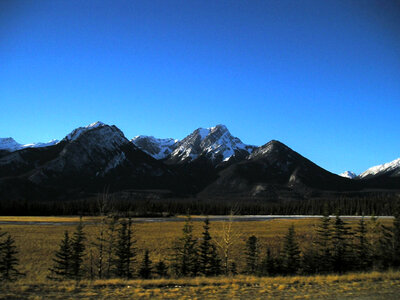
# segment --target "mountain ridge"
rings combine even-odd
[[[120,191],[136,189],[163,190],[176,195],[202,197],[243,197],[267,199],[310,197],[313,193],[324,191],[337,193],[368,190],[400,190],[400,167],[398,160],[374,168],[376,172],[363,178],[359,176],[353,179],[346,178],[329,172],[277,140],[273,140],[259,147],[244,144],[230,133],[226,126],[220,124],[209,128],[199,128],[180,141],[173,139],[159,139],[149,136],[137,136],[129,141],[120,129],[113,125],[97,122],[74,129],[59,142],[46,147],[26,148],[10,151],[0,152],[0,197],[28,197],[33,190],[39,193],[52,188],[53,194],[80,197],[103,189],[108,185],[112,191]],[[22,196],[19,189],[26,191]],[[12,144],[12,139],[7,142]]]

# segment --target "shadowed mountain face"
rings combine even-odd
[[[321,168],[299,154],[278,141],[272,141],[258,148],[244,160],[228,167],[220,172],[217,180],[204,189],[201,193],[203,196],[210,195],[220,196],[230,194],[258,197],[271,195],[271,193],[276,194],[279,190],[287,192],[290,191],[303,194],[313,190],[342,191],[354,189],[358,189],[357,184],[349,179],[333,174]]]
[[[151,136],[138,136],[130,140],[133,144],[151,156],[156,159],[163,159],[167,157],[172,151],[174,151],[177,145],[178,141],[171,138],[165,139],[161,139],[155,138]]]
[[[25,149],[9,153],[0,157],[0,195],[6,195],[10,192],[3,189],[6,185],[8,190],[12,188],[11,181],[16,182],[15,186],[17,190],[22,186],[31,186],[40,189],[52,190],[55,194],[69,193],[73,191],[97,192],[102,191],[105,187],[115,190],[134,188],[144,189],[151,188],[165,189],[174,187],[173,180],[178,181],[175,174],[161,162],[154,159],[136,147],[126,139],[121,131],[116,126],[101,125],[73,132],[55,146],[31,149]],[[14,195],[19,193],[15,190]]]
[[[221,125],[206,129],[198,129],[180,142],[170,139],[163,140],[142,136],[130,142],[117,127],[97,122],[84,127],[77,128],[65,137],[62,141],[48,147],[25,148],[11,152],[3,149],[0,153],[0,197],[4,200],[55,199],[74,199],[100,193],[106,189],[112,192],[119,192],[137,190],[167,193],[177,196],[197,196],[201,198],[233,198],[270,200],[295,198],[300,199],[309,197],[312,193],[321,191],[335,193],[368,191],[373,190],[400,190],[400,173],[397,161],[372,168],[362,176],[352,179],[333,174],[325,170],[278,141],[272,141],[260,147],[244,145],[238,138],[232,136],[226,127]],[[159,160],[153,158],[160,155]]]

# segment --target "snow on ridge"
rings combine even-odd
[[[21,149],[21,147],[22,145],[15,141],[13,138],[9,137],[7,138],[0,138],[0,150],[16,151],[17,150]]]
[[[133,144],[151,156],[156,159],[162,159],[169,155],[173,151],[178,140],[171,138],[156,138],[153,136],[139,135],[130,140]]]
[[[346,171],[340,174],[339,175],[339,176],[351,179],[355,179],[353,178],[357,177],[357,174],[353,173],[355,172],[348,171]]]
[[[199,128],[198,130],[200,137],[201,140],[203,140],[210,134],[211,130],[210,128],[204,129],[206,128]]]
[[[368,177],[366,176],[372,175],[376,175],[383,172],[387,172],[393,170],[397,168],[400,168],[400,158],[397,159],[392,161],[384,164],[375,166],[370,168],[358,176],[361,178]]]
[[[37,143],[21,144],[15,141],[13,138],[9,137],[10,138],[0,138],[0,150],[7,150],[12,152],[23,149],[28,148],[38,148],[50,146],[57,144],[59,141],[55,139],[52,140],[46,143],[40,142]]]
[[[193,160],[204,154],[208,155],[212,160],[222,158],[222,161],[227,161],[239,151],[245,151],[250,154],[254,147],[246,145],[238,138],[231,135],[231,134],[225,125],[219,124],[215,126],[207,128],[199,128],[180,142],[177,148],[172,152],[171,156],[179,158],[182,161],[189,158]]]
[[[70,141],[74,141],[75,140],[83,133],[89,130],[100,127],[106,126],[107,125],[100,121],[96,121],[96,122],[90,124],[84,127],[79,127],[75,129],[64,138],[64,140]]]

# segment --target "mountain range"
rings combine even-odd
[[[220,124],[210,128],[198,128],[182,140],[170,139],[159,139],[151,136],[139,135],[130,140],[115,126],[97,122],[87,126],[77,128],[67,135],[61,141],[53,140],[48,143],[21,145],[11,138],[0,138],[0,198],[8,200],[51,199],[72,199],[89,197],[101,192],[106,188],[114,193],[137,193],[178,197],[261,199],[267,200],[308,198],[320,193],[329,193],[337,195],[344,193],[361,193],[371,191],[388,191],[396,193],[400,190],[400,159],[367,170],[358,176],[350,171],[337,175],[323,169],[279,141],[272,140],[262,146],[246,145],[239,138],[232,136],[226,126]]]

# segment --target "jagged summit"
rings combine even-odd
[[[390,173],[391,176],[400,176],[400,158],[397,159],[392,161],[384,164],[375,166],[370,168],[358,176],[358,177],[362,179],[369,178],[373,176],[377,176]]]
[[[209,158],[214,164],[229,160],[232,157],[237,155],[246,156],[253,151],[255,147],[243,144],[239,138],[232,136],[226,126],[220,124],[213,127],[207,128],[198,128],[181,141],[177,143],[176,149],[172,152],[168,158],[169,163],[177,163],[190,162],[195,160],[201,156]]]
[[[77,139],[83,133],[90,130],[101,127],[107,126],[109,126],[100,121],[96,121],[96,122],[90,124],[84,127],[79,127],[75,129],[62,140],[68,141],[72,141]]]
[[[353,178],[357,177],[357,174],[353,173],[355,172],[348,171],[346,171],[338,175],[340,176],[351,179],[355,179]]]
[[[162,139],[156,138],[152,136],[140,135],[131,139],[131,142],[140,149],[150,155],[156,159],[163,159],[169,155],[176,147],[178,140],[170,138]]]

